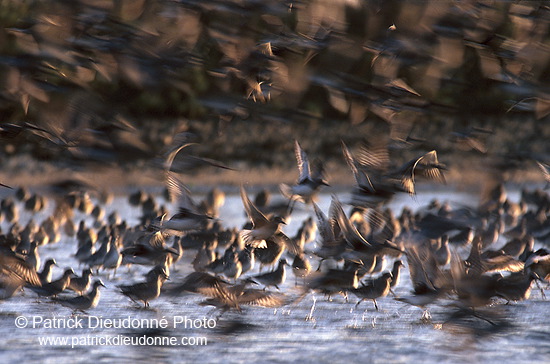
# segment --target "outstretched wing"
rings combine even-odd
[[[299,172],[298,184],[310,178],[310,168],[309,161],[307,155],[303,149],[302,149],[297,140],[295,140],[295,147],[294,149],[298,168]]]
[[[249,198],[243,186],[241,185],[241,197],[246,212],[249,218],[252,222],[255,227],[262,226],[269,222],[265,215],[255,206]]]

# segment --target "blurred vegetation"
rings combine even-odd
[[[405,155],[432,148],[450,157],[465,150],[509,157],[549,160],[550,114],[550,9],[544,1],[372,1],[178,0],[0,0],[0,134],[4,156],[25,152],[37,158],[77,166],[87,163],[130,164],[155,158],[172,143],[179,132],[192,133],[190,139],[201,143],[192,152],[227,163],[242,162],[271,165],[293,165],[292,142],[297,138],[310,154],[329,160],[341,159],[341,139],[352,146],[365,139],[386,138],[393,149],[405,146]],[[476,141],[475,146],[458,143],[464,140]]]

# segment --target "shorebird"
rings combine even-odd
[[[550,281],[550,254],[547,249],[542,248],[534,252],[529,255],[525,263],[525,269],[534,272],[543,280]]]
[[[83,261],[84,264],[91,268],[97,267],[97,272],[100,269],[107,254],[109,250],[110,244],[109,238],[105,238],[101,243],[100,248],[96,250],[93,254]]]
[[[332,295],[336,293],[342,294],[347,302],[347,293],[349,290],[357,288],[359,283],[358,274],[359,267],[355,266],[354,269],[349,270],[333,269],[329,269],[325,272],[320,272],[312,273],[308,278],[305,284],[305,290],[301,297],[303,297],[311,290],[320,292],[326,295],[330,301]]]
[[[27,255],[26,256],[26,261],[37,270],[38,270],[41,264],[40,256],[38,250],[38,245],[36,241],[32,241],[30,245],[30,249]]]
[[[91,282],[92,270],[89,268],[83,270],[82,275],[81,277],[76,277],[72,278],[68,287],[67,288],[74,291],[80,295],[81,296],[87,291],[90,286]]]
[[[445,266],[450,263],[451,255],[450,249],[448,244],[449,240],[448,236],[445,234],[440,237],[432,247],[435,248],[434,255],[439,266]]]
[[[76,276],[72,268],[68,268],[63,273],[62,277],[49,283],[44,284],[40,286],[29,285],[29,288],[34,291],[37,295],[45,297],[56,296],[62,292],[69,287],[71,279]]]
[[[534,273],[543,281],[550,282],[550,254],[547,249],[542,248],[530,254],[527,258],[525,262],[525,271]],[[544,290],[539,287],[541,291],[542,297],[545,298]]]
[[[290,205],[289,210],[292,211],[292,208],[295,201],[299,201],[307,204],[313,201],[322,186],[329,186],[329,185],[324,176],[324,168],[322,162],[317,159],[312,166],[306,153],[301,147],[296,139],[294,145],[294,150],[297,162],[299,172],[299,176],[296,184],[291,186],[284,184],[280,184],[280,190],[285,197],[290,200]]]
[[[478,274],[488,273],[501,271],[518,272],[522,271],[524,268],[524,262],[518,260],[502,251],[488,251],[481,253],[481,248],[482,242],[480,236],[474,239],[468,258],[465,260],[465,266],[469,273],[474,272]]]
[[[316,237],[317,229],[317,224],[311,215],[308,218],[303,221],[301,226],[296,235],[296,236],[300,236],[304,245],[314,241]]]
[[[175,174],[171,172],[167,172],[167,185],[171,194],[177,197],[179,209],[177,213],[175,214],[168,220],[161,219],[160,222],[156,222],[152,225],[154,226],[162,231],[168,231],[180,235],[184,232],[204,228],[208,223],[214,219],[213,217],[201,212],[191,197],[191,193],[187,187],[179,180]]]
[[[413,294],[409,296],[394,298],[397,300],[412,305],[416,306],[422,309],[422,320],[430,320],[430,314],[427,306],[433,303],[447,293],[452,287],[451,279],[441,271],[434,255],[430,248],[426,245],[413,240],[407,241],[406,254],[410,276],[413,286]]]
[[[516,258],[521,256],[527,254],[527,252],[532,252],[534,245],[534,238],[528,234],[521,238],[515,238],[509,241],[503,246],[501,250],[505,253]]]
[[[371,299],[373,302],[376,310],[379,310],[376,300],[378,298],[385,297],[389,292],[391,287],[392,275],[389,271],[382,274],[382,275],[375,279],[367,282],[362,282],[360,286],[354,289],[349,290],[353,293],[360,299],[357,303],[355,307],[357,307],[360,303],[366,299]]]
[[[11,223],[16,223],[19,219],[19,209],[15,203],[11,198],[7,198],[2,200],[1,208],[3,213],[4,217],[5,220]]]
[[[144,282],[138,283],[131,285],[119,285],[122,294],[126,295],[128,297],[133,301],[137,303],[139,301],[143,302],[145,308],[149,307],[149,301],[150,301],[159,297],[163,283],[169,278],[164,270],[156,270],[155,273],[156,279],[151,279]]]
[[[279,286],[285,282],[286,277],[285,266],[288,265],[286,259],[280,259],[278,266],[274,271],[254,276],[248,278],[250,281],[264,285],[264,289],[270,286],[273,286],[279,290]]]
[[[292,270],[295,276],[295,285],[299,284],[298,283],[298,278],[304,279],[305,284],[305,279],[311,271],[311,264],[303,252],[302,254],[295,255],[292,265]]]
[[[449,137],[450,141],[456,145],[459,150],[469,151],[473,150],[483,154],[487,153],[486,138],[488,134],[494,134],[494,131],[475,127],[472,127],[465,130],[457,131],[452,132]]]
[[[21,256],[4,246],[0,246],[0,299],[6,299],[11,297],[26,284],[33,285],[37,287],[41,287],[41,282],[39,277],[36,272],[35,268],[26,262]]]
[[[451,260],[451,271],[454,290],[458,299],[457,304],[462,307],[472,309],[472,311],[477,307],[481,307],[491,304],[496,295],[497,281],[501,275],[493,275],[483,274],[484,271],[481,263],[474,263],[468,268],[466,262],[462,261],[456,252],[453,252]],[[478,261],[476,257],[474,262]]]
[[[256,259],[255,258],[255,248],[254,248],[250,246],[245,246],[238,254],[238,258],[241,264],[241,270],[242,270],[241,274],[243,274],[253,269],[255,264]]]
[[[401,275],[400,270],[402,266],[403,268],[403,264],[401,260],[396,260],[393,265],[391,273],[392,274],[392,278],[390,284],[390,291],[395,297],[395,293],[393,293],[392,289],[398,285],[400,281],[400,277]]]
[[[281,233],[281,225],[287,224],[281,216],[266,216],[251,202],[242,185],[241,187],[241,198],[246,212],[252,224],[251,229],[244,229],[241,233],[245,242],[255,247],[261,246],[265,246],[265,240],[271,238],[276,234]]]
[[[46,261],[42,270],[38,274],[41,284],[49,283],[51,281],[52,277],[52,266],[57,265],[55,259],[51,258]]]
[[[236,249],[232,246],[226,250],[224,254],[223,261],[224,262],[223,267],[222,274],[226,277],[235,281],[239,278],[242,273],[242,265],[239,259],[239,255]]]
[[[336,196],[333,196],[333,205],[335,212],[336,221],[340,227],[343,238],[347,244],[346,251],[341,255],[348,260],[357,261],[368,260],[374,254],[378,254],[380,259],[378,259],[377,263],[383,263],[382,257],[387,254],[400,255],[402,252],[400,248],[387,239],[380,242],[376,242],[372,243],[366,240],[357,229],[350,221],[343,210],[342,206]]]
[[[254,248],[254,254],[255,258],[260,264],[260,273],[265,266],[274,266],[280,259],[286,248],[291,247],[291,248],[287,250],[291,253],[299,250],[296,245],[293,245],[291,239],[282,233],[277,233],[272,237],[266,240],[265,241],[265,247],[258,247]]]
[[[166,245],[164,234],[160,231],[144,231],[137,233],[138,237],[136,242],[132,245],[125,248],[119,253],[123,256],[121,264],[131,264],[154,265],[158,264],[164,261],[165,257],[170,254],[179,254],[174,248]]]
[[[530,271],[532,272],[522,272],[512,273],[508,276],[497,279],[495,291],[495,296],[501,297],[509,301],[507,302],[525,300],[529,298],[531,293],[532,281],[541,279],[536,272]]]
[[[225,311],[232,309],[240,310],[240,306],[237,297],[242,291],[246,285],[251,282],[246,280],[234,286],[223,279],[204,272],[192,272],[184,278],[183,282],[174,286],[167,288],[167,294],[172,296],[179,295],[185,292],[196,293],[209,297],[208,304],[221,308]]]
[[[404,192],[415,195],[415,176],[421,176],[442,183],[446,183],[442,171],[447,168],[437,160],[437,152],[433,150],[409,161],[397,168],[391,169],[388,149],[385,141],[380,141],[370,146],[363,144],[356,159],[342,141],[342,148],[346,162],[354,175],[357,185],[352,194],[352,202],[353,206],[378,207],[390,201],[396,193]]]
[[[346,161],[354,176],[356,182],[356,186],[352,192],[352,205],[360,207],[377,207],[386,203],[392,199],[396,192],[405,192],[398,184],[377,183],[376,189],[373,184],[368,166],[375,166],[379,168],[389,160],[389,156],[387,156],[387,148],[385,151],[386,154],[381,154],[372,159],[363,160],[359,160],[354,157],[346,145],[342,141],[342,150]]]
[[[79,247],[74,255],[74,257],[78,260],[80,264],[85,264],[85,263],[95,252],[94,242],[90,239],[87,239],[85,243],[84,241]]]
[[[185,277],[182,283],[167,287],[167,294],[174,296],[185,292],[196,293],[211,297],[224,296],[228,295],[227,288],[231,284],[223,279],[205,272],[192,272]]]
[[[60,303],[60,304],[73,310],[73,314],[78,311],[86,313],[86,310],[92,309],[96,307],[99,302],[100,294],[99,287],[106,287],[101,280],[96,280],[93,284],[91,292],[87,293],[87,294],[67,299],[60,299],[58,298],[54,300]]]
[[[11,250],[8,245],[0,245],[0,273],[12,273],[16,274],[29,281],[38,283],[39,281],[36,271],[35,265],[26,261],[24,256]]]
[[[122,256],[119,251],[117,242],[119,238],[111,238],[109,244],[110,244],[108,252],[104,257],[102,265],[103,269],[114,270],[114,276],[118,268],[122,262]]]
[[[224,205],[225,201],[225,193],[217,187],[213,187],[207,194],[205,199],[201,202],[200,206],[200,210],[205,214],[209,216],[215,217],[219,217],[219,209]]]
[[[320,270],[322,262],[327,259],[333,259],[341,262],[343,253],[346,251],[346,241],[342,238],[341,230],[337,222],[337,212],[336,208],[337,200],[333,197],[330,204],[329,213],[330,217],[328,218],[317,205],[318,204],[313,203],[318,222],[317,224],[320,238],[319,247],[314,253],[316,255],[321,258],[317,270]]]
[[[227,296],[217,296],[209,298],[201,303],[201,305],[211,305],[220,309],[224,312],[231,309],[235,309],[240,312],[242,305],[256,306],[261,307],[276,308],[285,305],[287,302],[286,296],[281,293],[249,288],[245,288],[251,282],[246,280],[233,286],[227,287]]]

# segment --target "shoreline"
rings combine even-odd
[[[117,194],[127,193],[128,190],[141,189],[160,192],[164,187],[162,171],[151,167],[127,167],[123,168],[105,167],[98,169],[86,169],[79,171],[53,165],[54,164],[35,161],[25,161],[25,169],[5,168],[0,172],[0,182],[15,189],[19,187],[41,190],[61,181],[76,181],[89,186],[92,190],[107,191]],[[180,174],[182,181],[195,193],[205,193],[215,186],[227,193],[237,193],[241,184],[251,191],[256,191],[260,188],[266,188],[272,191],[278,191],[281,183],[294,184],[298,176],[296,167],[291,168],[273,167],[247,167],[240,170],[228,170],[213,168],[204,168],[192,174]],[[489,184],[497,183],[482,172],[471,168],[454,167],[445,172],[446,184],[438,184],[420,180],[416,182],[418,192],[440,190],[449,190],[479,193]],[[354,186],[355,180],[347,165],[339,165],[330,162],[327,166],[327,179],[331,185],[324,190],[336,192],[348,190]],[[506,187],[519,189],[527,185],[543,188],[545,185],[543,176],[537,169],[533,168],[507,176],[505,181]]]

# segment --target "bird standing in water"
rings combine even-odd
[[[132,285],[119,285],[121,293],[125,295],[135,302],[139,301],[143,302],[145,308],[149,307],[149,301],[157,298],[160,296],[161,288],[164,282],[169,278],[164,269],[159,269],[154,272],[154,278],[141,283],[137,283]]]
[[[285,266],[288,264],[285,258],[279,261],[277,269],[272,272],[265,273],[248,278],[251,282],[263,284],[265,288],[270,287],[268,286],[273,286],[279,290],[279,286],[285,282],[286,278]]]
[[[60,304],[73,310],[73,312],[80,311],[86,314],[86,310],[95,308],[99,304],[100,294],[99,287],[106,287],[101,280],[96,280],[93,284],[91,292],[87,294],[75,297],[68,299],[56,299]]]
[[[355,294],[360,299],[356,305],[356,308],[364,299],[371,299],[374,303],[376,310],[379,310],[376,300],[378,298],[385,297],[389,292],[391,287],[392,275],[390,272],[385,272],[379,277],[356,288],[350,291]]]

